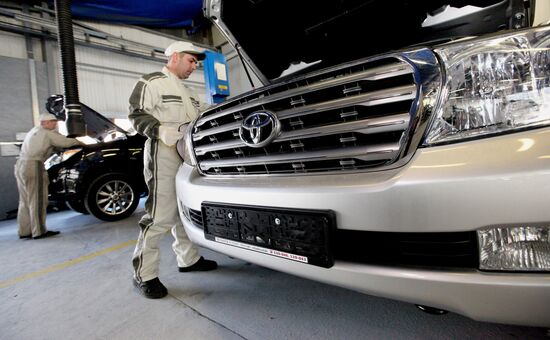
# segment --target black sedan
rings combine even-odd
[[[71,209],[84,214],[89,213],[102,220],[109,221],[119,220],[127,217],[133,213],[137,207],[140,197],[147,195],[147,190],[143,176],[143,150],[145,138],[138,134],[131,135],[92,109],[82,104],[82,110],[87,128],[87,140],[93,140],[91,144],[63,150],[49,158],[46,162],[50,183],[49,188],[49,200],[55,202],[66,202]],[[49,100],[48,110],[63,119],[63,113],[58,105],[62,97],[58,95],[55,100]]]

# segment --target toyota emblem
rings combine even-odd
[[[257,148],[266,146],[278,136],[280,131],[280,123],[275,113],[268,111],[255,111],[249,115],[243,120],[239,129],[239,135],[241,140],[248,146]]]

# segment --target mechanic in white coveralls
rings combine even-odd
[[[61,135],[57,130],[57,119],[53,114],[45,113],[39,116],[40,125],[32,129],[26,134],[14,171],[19,193],[19,202],[17,219],[19,238],[24,239],[38,239],[57,235],[60,231],[47,230],[46,223],[46,211],[48,203],[48,189],[49,181],[47,172],[44,167],[44,162],[55,150],[82,144],[78,140]]]
[[[174,42],[164,50],[169,59],[162,71],[142,76],[136,84],[130,97],[130,107],[129,118],[137,132],[147,137],[144,152],[144,175],[149,191],[149,195],[145,203],[145,214],[139,222],[140,230],[139,238],[133,255],[134,283],[146,298],[161,298],[167,295],[167,288],[159,281],[159,244],[163,236],[170,230],[175,240],[172,245],[180,272],[216,270],[217,263],[199,256],[197,246],[190,241],[179,218],[175,186],[175,176],[182,161],[176,150],[176,142],[184,136],[188,123],[197,117],[199,110],[204,108],[199,98],[181,81],[188,78],[198,65],[198,61],[204,59],[204,52],[189,42]]]

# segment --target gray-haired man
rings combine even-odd
[[[47,173],[44,167],[44,162],[53,152],[55,148],[64,148],[81,144],[77,139],[65,137],[56,131],[57,119],[54,115],[47,113],[39,115],[40,125],[32,129],[27,133],[22,145],[20,154],[15,166],[14,172],[16,177],[19,194],[18,220],[19,236],[23,240],[29,238],[38,239],[56,235],[60,232],[47,230],[46,223],[46,211],[48,203],[48,189],[49,181]]]

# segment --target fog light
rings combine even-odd
[[[477,231],[479,245],[480,269],[485,270],[520,271],[550,271],[550,227],[529,227],[495,228]]]

